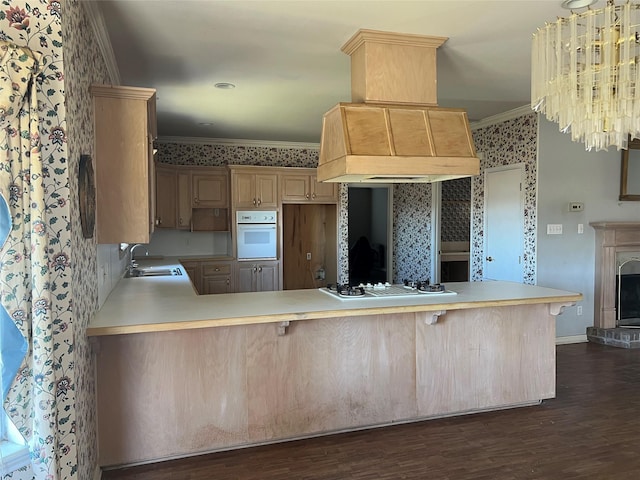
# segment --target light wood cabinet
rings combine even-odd
[[[155,180],[153,157],[153,141],[156,135],[155,103],[156,93],[155,89],[102,85],[94,85],[89,89],[93,98],[95,142],[96,222],[96,240],[100,244],[131,243],[149,243],[155,222]]]
[[[176,212],[177,204],[176,200],[177,194],[177,180],[176,171],[174,167],[168,165],[156,164],[156,192],[155,215],[155,227],[158,228],[176,229]]]
[[[189,277],[193,286],[196,291],[196,293],[200,294],[203,292],[202,279],[202,270],[200,261],[181,261],[181,264]]]
[[[180,169],[177,172],[177,207],[176,205],[177,214],[176,225],[177,229],[186,230],[191,230],[191,225],[192,208],[191,203],[192,198],[191,191],[191,174],[190,170]]]
[[[228,196],[228,175],[226,169],[212,167],[208,167],[206,171],[192,171],[192,207],[197,208],[227,208],[229,203]]]
[[[234,289],[232,271],[232,262],[210,262],[208,261],[201,264],[202,274],[202,294],[215,294],[232,293]]]
[[[231,167],[232,199],[232,206],[237,209],[255,209],[278,208],[278,175],[264,167],[245,167],[241,169],[237,167]]]
[[[294,173],[285,172],[280,174],[281,196],[282,203],[338,203],[338,184],[332,183],[318,182],[315,173],[315,169],[301,169],[295,168],[296,172]]]
[[[266,262],[236,262],[236,285],[235,292],[273,291],[280,290],[280,277],[279,273],[280,261],[268,261]]]
[[[225,168],[215,167],[195,167],[179,166],[159,163],[157,167],[156,180],[156,211],[155,225],[160,228],[166,228],[196,231],[229,231],[229,174]]]

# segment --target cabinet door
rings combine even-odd
[[[256,291],[275,291],[280,289],[279,282],[279,262],[266,262],[258,265],[256,273]]]
[[[242,262],[237,262],[235,281],[236,285],[235,292],[250,292],[255,291],[257,266],[255,264]]]
[[[177,228],[188,230],[191,228],[191,220],[192,210],[191,201],[192,197],[191,192],[191,176],[189,171],[178,171],[177,176]]]
[[[318,182],[317,178],[314,174],[310,179],[311,189],[311,197],[313,201],[323,203],[334,203],[338,201],[338,184],[331,182]]]
[[[96,239],[99,244],[132,243],[149,243],[155,220],[155,176],[153,166],[152,132],[150,132],[155,98],[155,90],[131,87],[100,85],[93,85],[90,90],[94,101],[96,210]]]
[[[309,175],[295,175],[285,174],[281,176],[282,201],[301,202],[307,202],[310,198]]]
[[[277,174],[256,174],[255,177],[256,201],[258,208],[264,208],[266,207],[277,208],[278,204],[277,178]]]
[[[156,206],[155,204],[156,215],[155,226],[158,228],[167,228],[176,229],[176,174],[174,169],[158,165],[156,169]]]
[[[203,277],[203,288],[204,294],[217,294],[232,293],[231,278],[227,276],[220,275],[218,276]]]
[[[192,173],[193,207],[208,208],[226,208],[228,205],[228,179],[227,175],[221,174],[214,174]]]
[[[255,177],[253,174],[243,173],[236,173],[232,175],[233,181],[233,190],[234,206],[240,208],[254,208],[257,204],[255,189]]]

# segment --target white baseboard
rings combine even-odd
[[[556,345],[572,344],[577,343],[584,343],[588,342],[586,334],[581,334],[583,335],[566,336],[560,337],[556,337]]]
[[[101,480],[102,476],[101,477],[102,472],[101,468],[97,464],[95,471],[94,470],[93,480]]]

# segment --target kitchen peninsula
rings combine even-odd
[[[582,299],[581,294],[535,286],[503,282],[448,283],[447,287],[457,295],[340,300],[315,289],[196,296],[187,275],[122,279],[89,326],[88,333],[96,344],[100,462],[103,467],[140,463],[264,443],[451,415],[534,404],[555,396],[555,317],[564,307]],[[162,265],[182,268],[166,259]]]

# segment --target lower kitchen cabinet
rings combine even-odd
[[[202,272],[202,290],[201,294],[214,294],[233,293],[234,289],[231,262],[202,262],[201,266]]]
[[[202,274],[201,263],[203,262],[197,261],[181,261],[181,264],[189,277],[194,288],[198,294],[203,294],[202,281]]]
[[[245,292],[268,291],[280,290],[279,261],[252,262],[242,261],[236,262],[236,292]]]

